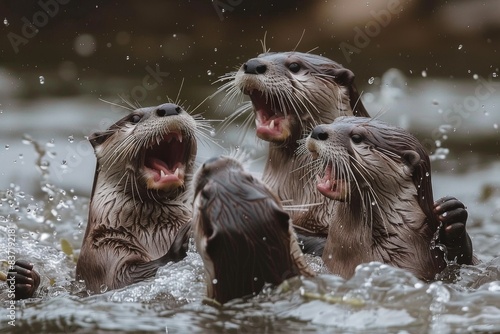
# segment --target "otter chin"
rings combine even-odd
[[[266,52],[243,63],[238,71],[223,76],[220,80],[226,82],[218,90],[226,93],[227,100],[243,95],[250,97],[250,103],[232,113],[228,118],[228,124],[241,115],[247,115],[255,118],[256,137],[269,142],[269,150],[262,178],[265,183],[287,204],[297,207],[304,206],[303,210],[290,211],[293,223],[313,235],[326,235],[328,230],[328,218],[333,209],[331,203],[327,203],[308,180],[310,176],[308,169],[300,168],[313,162],[309,154],[297,154],[298,141],[304,139],[310,129],[319,124],[330,123],[339,116],[369,116],[360,99],[360,95],[354,83],[354,73],[329,58],[309,53],[293,52]]]
[[[193,183],[194,191],[193,218],[192,222],[197,249],[204,261],[207,287],[207,297],[222,304],[232,299],[252,296],[258,293],[266,283],[277,285],[287,279],[297,275],[314,276],[306,263],[292,228],[289,215],[283,209],[279,200],[266,185],[244,170],[241,163],[237,159],[222,156],[208,160],[196,172]]]
[[[158,267],[183,256],[172,247],[176,236],[181,229],[186,230],[187,223],[191,217],[191,208],[189,204],[189,184],[197,149],[197,141],[195,136],[201,123],[176,104],[167,103],[158,106],[137,109],[111,126],[106,131],[95,133],[89,139],[94,148],[97,160],[97,165],[89,209],[89,216],[82,247],[76,269],[76,278],[84,280],[88,291],[92,293],[119,288],[155,275]]]
[[[422,280],[432,280],[448,265],[441,247],[432,246],[438,240],[442,227],[438,216],[434,211],[430,160],[423,147],[416,138],[404,130],[375,119],[356,117],[339,117],[333,123],[315,127],[304,144],[316,159],[313,169],[317,176],[317,189],[324,196],[336,201],[323,254],[323,261],[332,273],[348,278],[352,276],[357,265],[372,261],[378,261],[408,270]]]

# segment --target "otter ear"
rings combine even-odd
[[[91,135],[88,139],[94,149],[103,143],[111,136],[112,132],[106,131],[102,131],[104,132],[96,132]]]
[[[342,68],[333,67],[327,70],[328,74],[333,76],[336,83],[345,87],[349,90],[349,99],[351,108],[355,116],[364,117],[370,117],[366,109],[361,101],[360,96],[354,83],[355,76],[353,72],[348,69],[341,67]]]
[[[409,167],[412,172],[414,171],[416,167],[420,164],[421,160],[421,158],[417,151],[410,150],[406,150],[402,152],[401,156],[406,165]]]
[[[330,67],[326,72],[330,75],[334,77],[334,81],[338,84],[347,87],[351,86],[353,84],[355,76],[353,72],[348,69],[341,67],[342,68],[334,67]]]

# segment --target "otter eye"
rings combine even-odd
[[[289,63],[288,67],[291,72],[296,73],[301,69],[301,67],[298,63],[294,62],[290,64]]]
[[[353,134],[351,137],[352,142],[356,144],[358,144],[362,142],[363,140],[363,136],[359,134]]]
[[[135,114],[131,116],[129,120],[130,120],[130,122],[135,124],[139,122],[140,121],[142,117],[139,115]]]

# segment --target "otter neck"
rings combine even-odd
[[[294,210],[288,211],[292,220],[294,225],[301,226],[317,233],[327,234],[329,218],[333,211],[333,201],[325,201],[325,199],[316,189],[315,183],[311,181],[307,166],[313,160],[310,154],[296,154],[295,151],[298,145],[290,145],[286,146],[270,143],[269,148],[269,152],[262,178],[265,183],[273,190],[284,203],[285,206],[292,205],[296,206],[305,205],[303,210]],[[313,203],[318,205],[309,206]]]
[[[323,257],[324,262],[334,273],[346,277],[352,276],[357,265],[363,263],[374,261],[393,264],[402,267],[406,266],[405,260],[399,262],[400,255],[406,251],[416,255],[413,244],[417,235],[421,234],[426,227],[425,221],[426,217],[421,209],[415,196],[409,192],[397,193],[388,197],[378,192],[376,201],[367,196],[363,200],[356,191],[352,191],[351,197],[348,202],[338,202],[335,206],[335,211],[331,223]]]
[[[111,182],[101,175],[95,180],[93,195],[90,201],[88,224],[93,225],[92,229],[87,228],[87,232],[94,229],[99,225],[112,230],[125,230],[135,236],[141,245],[151,254],[153,259],[163,256],[169,249],[176,231],[189,220],[192,211],[188,205],[188,194],[186,190],[174,200],[157,195],[153,198],[145,197],[137,194],[133,195],[125,189],[118,187],[113,187]]]

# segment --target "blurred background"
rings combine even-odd
[[[219,107],[223,94],[204,100],[216,92],[218,77],[237,68],[246,60],[262,52],[261,39],[271,51],[311,51],[337,61],[355,72],[358,89],[363,92],[363,100],[370,114],[407,128],[419,137],[433,156],[435,173],[440,176],[436,181],[457,186],[463,172],[475,181],[463,190],[485,191],[475,172],[489,179],[498,172],[500,108],[499,60],[500,38],[500,0],[461,0],[451,1],[407,0],[258,1],[248,0],[186,1],[87,1],[65,0],[13,1],[1,0],[0,6],[0,190],[15,182],[31,193],[39,190],[40,171],[37,165],[50,174],[51,182],[88,196],[92,184],[95,162],[92,150],[85,137],[114,123],[128,111],[102,101],[125,105],[123,99],[144,106],[156,105],[176,98],[184,80],[179,98],[190,111],[202,103],[195,113],[203,112],[207,118],[222,119],[226,116]],[[250,134],[241,145],[256,148],[257,156],[265,154],[265,146]],[[221,133],[216,136],[227,147],[238,145],[230,134]],[[40,144],[38,156],[35,152],[33,142]],[[499,186],[484,180],[495,191]],[[445,187],[443,192],[456,191]]]

